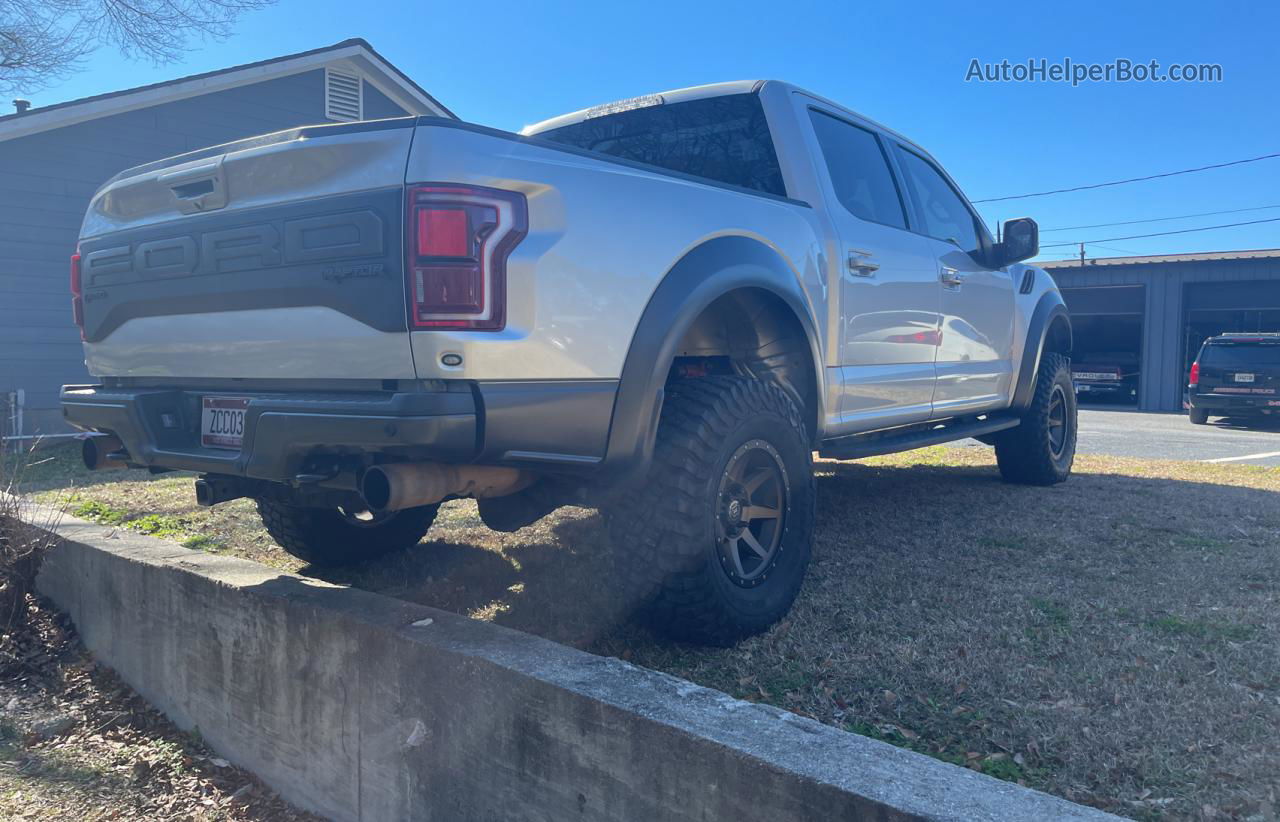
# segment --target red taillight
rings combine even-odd
[[[912,343],[925,344],[933,346],[940,346],[942,338],[942,333],[938,330],[928,330],[905,334],[890,335],[885,339],[889,342],[898,343]]]
[[[505,326],[506,261],[512,250],[527,233],[527,208],[523,194],[488,188],[439,185],[421,185],[408,188],[406,288],[410,329],[451,328],[478,330],[499,330]]]
[[[474,234],[471,230],[468,212],[465,208],[441,208],[419,207],[417,211],[417,240],[416,249],[418,257],[468,257],[473,253],[472,245]]]
[[[1200,365],[1198,361],[1194,361],[1191,366],[1189,376],[1189,387],[1193,388],[1198,386]]]
[[[70,288],[72,296],[73,319],[75,323],[81,330],[81,337],[84,338],[83,330],[84,324],[82,289],[81,259],[79,252],[70,256]]]

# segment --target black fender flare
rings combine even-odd
[[[777,297],[790,308],[803,329],[808,342],[814,370],[815,396],[821,409],[823,394],[823,362],[813,319],[796,274],[773,249],[758,241],[744,236],[725,236],[711,239],[689,251],[671,267],[653,293],[640,318],[625,358],[613,411],[603,469],[614,475],[627,474],[647,466],[652,456],[667,377],[681,339],[706,307],[729,291],[745,288],[761,289]],[[817,431],[810,431],[810,437],[816,440]]]
[[[1013,410],[1021,411],[1029,407],[1034,391],[1040,363],[1048,340],[1056,324],[1062,323],[1066,333],[1066,353],[1070,354],[1073,344],[1073,336],[1069,313],[1061,295],[1057,290],[1049,290],[1041,296],[1032,313],[1025,338],[1016,385],[1011,406]]]

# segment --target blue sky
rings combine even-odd
[[[936,155],[973,199],[1089,184],[1280,152],[1280,44],[1280,4],[1268,2],[1092,2],[1003,4],[816,2],[785,0],[720,3],[392,2],[281,0],[273,7],[243,17],[233,38],[196,46],[182,64],[158,67],[127,61],[105,48],[87,61],[84,71],[32,98],[40,105],[299,51],[359,35],[466,120],[509,129],[599,102],[701,83],[761,77],[789,80],[847,105],[908,135]],[[1236,167],[1107,189],[980,206],[988,222],[1026,214],[1046,229],[1280,204],[1280,158]],[[965,83],[969,60],[1018,62],[1040,57],[1087,62],[1221,63],[1222,83],[1095,83],[1075,87],[1053,83]],[[1087,247],[1090,256],[1280,247],[1280,222],[1191,234],[1108,242]],[[1043,234],[1041,244],[1108,238],[1280,216],[1276,208],[1184,220]]]

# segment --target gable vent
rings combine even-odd
[[[359,75],[334,70],[326,67],[325,80],[325,93],[326,117],[331,120],[348,121],[361,120],[363,114],[362,81]]]

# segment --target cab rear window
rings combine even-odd
[[[1280,368],[1280,344],[1270,343],[1254,344],[1214,344],[1205,346],[1200,358],[1202,364],[1224,368],[1264,367]]]
[[[758,94],[747,93],[652,105],[589,118],[574,124],[538,133],[534,137],[748,189],[786,197],[786,193],[776,152]]]

